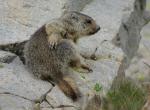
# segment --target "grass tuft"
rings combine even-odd
[[[132,81],[128,80],[123,80],[117,83],[120,83],[115,87],[110,89],[110,90],[107,94],[106,98],[109,103],[110,103],[109,106],[111,103],[111,109],[109,107],[109,110],[142,110],[140,109],[143,107],[146,97],[146,92]]]

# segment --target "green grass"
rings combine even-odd
[[[101,85],[98,83],[97,82],[94,86],[94,91],[99,92],[102,90],[102,85]]]
[[[122,81],[117,83],[121,83],[116,86],[118,87],[113,88],[107,93],[106,100],[108,101],[107,104],[108,105],[105,105],[105,108],[104,110],[141,110],[141,109],[143,106],[145,101],[146,95],[145,91],[139,87],[131,81],[127,80],[128,81]],[[110,105],[111,105],[111,109],[108,107],[106,107],[106,106]]]

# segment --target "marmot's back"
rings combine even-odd
[[[43,33],[37,34],[39,33],[35,33],[28,42],[25,47],[25,53],[26,63],[27,65],[31,70],[37,77],[41,77],[41,74],[44,77],[51,77],[53,78],[55,74],[63,70],[68,68],[68,65],[72,57],[76,54],[76,50],[70,40],[65,39],[63,40],[58,44],[56,49],[51,49],[48,47],[48,43],[46,37]],[[45,30],[39,30],[42,32]],[[43,27],[40,29],[44,29]]]
[[[72,42],[72,41],[65,39],[67,40],[63,40],[58,44],[56,49],[50,49],[48,46],[47,40],[46,39],[46,35],[43,33],[35,33],[30,39],[27,44],[26,43],[24,54],[25,52],[26,63],[28,67],[36,77],[50,81],[51,78],[59,87],[64,93],[65,94],[70,97],[74,100],[77,100],[80,95],[80,93],[75,83],[71,78],[64,76],[64,74],[68,74],[69,70],[68,72],[69,63],[76,54],[76,50],[73,45]],[[45,28],[42,28],[38,31],[44,32],[44,30],[40,30]]]

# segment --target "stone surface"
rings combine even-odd
[[[68,99],[60,90],[57,86],[56,87],[52,89],[52,91],[48,94],[47,94],[46,98],[49,103],[54,107],[57,107],[61,105],[72,105],[73,107],[73,102],[70,102],[72,101]]]
[[[62,9],[64,2],[64,0],[56,0],[58,1],[52,0],[43,0],[45,1],[37,0],[10,0],[12,1],[6,0],[0,0],[0,14],[1,12],[0,21],[0,44],[6,44],[23,41],[29,39],[30,35],[39,27],[48,21],[61,15]]]
[[[8,52],[4,51],[0,51],[0,62],[6,63],[10,63],[13,59],[17,57],[15,54]]]
[[[141,32],[142,39],[141,40],[138,52],[137,53],[131,62],[131,64],[129,68],[128,68],[126,72],[128,76],[133,77],[131,78],[136,79],[143,82],[144,81],[150,81],[150,30],[149,32],[150,28],[150,23],[148,23],[148,24],[144,26]],[[146,9],[148,11],[150,11],[150,0],[147,0],[147,4]]]
[[[31,104],[34,104],[30,101],[20,98],[19,97],[7,94],[0,94],[0,110],[32,110],[33,109],[33,105]]]
[[[125,69],[126,68],[129,66],[130,62],[132,59],[136,54],[139,47],[139,42],[140,44],[141,37],[140,33],[144,25],[148,23],[148,19],[145,19],[144,15],[146,6],[146,0],[141,0],[143,1],[137,0],[136,0],[133,5],[133,8],[130,8],[126,9],[124,13],[125,15],[122,21],[122,25],[120,26],[119,31],[115,38],[112,40],[115,41],[115,44],[122,48],[123,52],[124,51],[126,59],[125,57],[126,62],[125,60],[126,65]],[[133,13],[128,13],[131,12]],[[148,14],[147,16],[149,16]]]
[[[52,88],[51,84],[47,82],[37,79],[36,79],[27,71],[22,63],[19,59],[18,56],[13,62],[9,64],[3,63],[2,62],[3,67],[0,68],[0,93],[7,93],[16,95],[21,97],[26,98],[30,100],[34,100],[38,99],[43,95],[51,88]]]
[[[143,26],[148,22],[149,16],[145,16],[144,9],[145,0],[75,0],[42,0],[44,1],[38,0],[0,0],[0,12],[2,16],[0,18],[0,45],[8,44],[13,43],[22,42],[29,39],[30,35],[39,27],[48,21],[54,18],[58,17],[65,11],[71,10],[80,11],[94,18],[101,27],[101,31],[94,35],[90,37],[83,38],[78,41],[77,46],[79,50],[82,55],[88,58],[95,56],[97,60],[93,60],[89,59],[85,62],[88,63],[93,70],[93,73],[86,74],[72,70],[71,69],[70,75],[74,77],[84,97],[78,102],[74,103],[69,99],[61,92],[56,85],[46,96],[48,103],[44,101],[44,102],[39,105],[42,110],[71,110],[76,108],[74,107],[63,107],[60,105],[68,106],[72,105],[77,107],[84,105],[87,101],[86,99],[96,92],[93,87],[97,84],[102,86],[101,94],[104,95],[110,87],[115,76],[117,76],[118,68],[126,56],[127,60],[125,63],[130,64],[132,58],[135,56],[139,46],[139,43],[141,39],[140,32]],[[25,109],[29,110],[33,108],[32,107],[33,100],[38,99],[48,91],[52,86],[47,82],[42,81],[34,78],[27,70],[19,59],[18,56],[8,64],[4,63],[0,63],[0,102],[3,101],[3,103],[0,103],[0,110],[9,110],[9,108],[20,110]],[[142,58],[138,55],[135,59],[138,59],[128,68],[132,70],[128,70],[127,69],[127,74],[133,73],[133,66],[136,64],[140,64],[136,68],[142,65],[144,60],[149,64],[148,60],[149,56],[148,50],[150,45],[147,39],[142,39],[143,45],[144,46],[140,45],[140,48],[145,48],[140,51],[147,57]],[[7,59],[8,53],[6,54],[0,51],[0,59]],[[144,65],[140,69],[150,68]],[[8,62],[6,60],[0,62]],[[6,106],[8,102],[10,105],[8,103],[8,109]],[[13,55],[10,55],[11,59]],[[148,76],[148,71],[146,73]],[[139,57],[141,58],[139,61]],[[15,103],[11,102],[14,101]]]

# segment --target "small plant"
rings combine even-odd
[[[102,90],[102,86],[98,83],[97,82],[94,86],[94,90],[97,92],[100,92]]]
[[[143,74],[145,73],[141,73],[140,75],[139,73],[138,80],[140,81],[144,81],[145,77]]]

